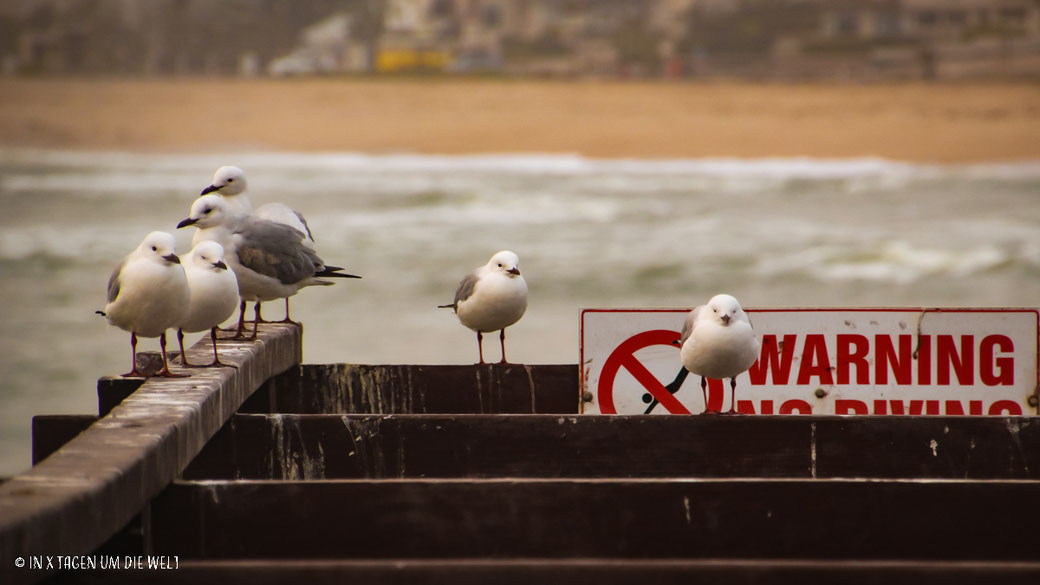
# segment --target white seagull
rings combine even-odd
[[[278,203],[269,203],[262,205],[254,211],[250,197],[246,192],[248,185],[244,170],[235,166],[221,166],[215,173],[211,184],[201,191],[202,196],[212,193],[220,195],[227,201],[232,214],[246,216],[250,215],[289,226],[304,234],[303,243],[312,249],[316,249],[312,233],[303,215],[284,204]],[[289,306],[289,297],[285,297],[286,316],[283,322],[293,323],[290,317]]]
[[[179,325],[177,333],[182,365],[191,367],[187,361],[183,343],[184,332],[193,333],[209,330],[213,345],[214,359],[209,367],[229,365],[221,362],[217,350],[217,326],[232,315],[239,302],[239,292],[237,278],[224,262],[224,248],[218,242],[207,240],[195,245],[188,260],[184,265],[190,292],[190,304],[186,315]]]
[[[189,217],[178,223],[177,228],[196,226],[198,230],[193,237],[194,246],[205,240],[212,240],[224,246],[226,262],[237,278],[242,311],[238,328],[238,338],[243,337],[245,302],[255,302],[255,319],[252,338],[256,337],[257,325],[260,321],[260,303],[291,296],[305,286],[330,285],[334,283],[322,278],[361,278],[354,275],[343,273],[340,267],[326,266],[313,250],[303,243],[304,234],[285,225],[251,216],[244,216],[232,213],[225,199],[210,193],[199,198],[192,205]]]
[[[681,348],[681,359],[684,367],[676,378],[667,388],[673,394],[679,389],[688,372],[701,375],[701,385],[707,413],[707,378],[718,379],[730,378],[731,394],[731,407],[728,413],[735,413],[735,377],[749,369],[760,356],[760,343],[754,334],[751,322],[736,298],[727,294],[718,294],[710,299],[707,304],[696,307],[687,314],[678,343]],[[654,400],[647,412],[657,404]]]
[[[176,377],[169,369],[166,353],[166,330],[180,323],[189,309],[190,293],[185,272],[174,252],[175,240],[171,234],[157,231],[147,235],[140,245],[117,266],[109,279],[107,303],[104,311],[98,312],[107,318],[109,323],[131,333],[133,368],[123,377],[144,376],[137,368],[136,349],[138,336],[149,338],[159,337],[163,360],[163,368],[157,375]]]
[[[500,251],[493,256],[487,264],[474,270],[461,281],[452,304],[442,305],[438,308],[453,308],[461,324],[477,332],[479,363],[485,364],[482,353],[482,334],[499,330],[502,355],[501,363],[507,363],[504,344],[505,328],[514,324],[524,315],[527,305],[528,287],[518,268],[519,257],[511,251]]]

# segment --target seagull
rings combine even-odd
[[[288,226],[260,218],[233,213],[224,198],[209,193],[197,199],[192,205],[189,217],[178,223],[177,228],[193,226],[198,228],[193,238],[193,246],[205,240],[212,240],[224,246],[226,262],[237,277],[241,307],[237,338],[242,338],[244,331],[244,309],[247,301],[254,301],[255,319],[252,338],[255,339],[260,316],[260,303],[294,295],[303,287],[319,285],[327,286],[334,283],[322,278],[361,278],[355,275],[343,273],[343,268],[325,265],[312,249],[303,244],[304,234]]]
[[[248,186],[244,170],[235,166],[221,166],[215,173],[211,184],[201,191],[202,195],[213,193],[219,194],[227,201],[232,212],[238,215],[250,215],[292,227],[304,234],[303,244],[316,251],[313,235],[303,215],[286,205],[279,203],[269,203],[262,205],[254,211],[250,197],[245,191]],[[296,323],[290,319],[289,297],[285,297],[286,315],[282,322]]]
[[[236,277],[224,262],[224,247],[211,239],[196,244],[190,254],[190,258],[184,265],[190,292],[190,303],[188,311],[179,325],[177,333],[182,366],[192,367],[187,361],[183,343],[184,332],[194,333],[209,330],[213,344],[214,360],[208,367],[230,365],[220,362],[217,350],[217,326],[233,314],[239,300],[239,291]]]
[[[251,215],[253,211],[251,200],[245,192],[248,187],[244,171],[240,168],[235,166],[221,166],[215,173],[211,184],[201,191],[201,195],[206,195],[212,193],[218,193],[228,202],[230,211],[236,215]]]
[[[168,377],[181,377],[170,372],[166,352],[166,330],[179,324],[188,312],[190,297],[188,279],[178,257],[174,252],[175,242],[172,234],[156,231],[148,234],[139,246],[116,267],[109,280],[107,303],[104,310],[97,312],[106,317],[109,323],[131,333],[133,369],[122,377],[144,377],[137,367],[136,350],[138,336],[150,338],[159,337],[164,367],[157,375]]]
[[[461,324],[477,332],[479,363],[484,364],[482,349],[483,333],[501,330],[500,339],[502,354],[501,364],[507,363],[504,344],[505,328],[514,324],[524,315],[527,305],[528,286],[520,273],[518,256],[510,251],[500,251],[493,256],[487,264],[474,270],[462,279],[452,304],[438,306],[438,308],[453,308]]]
[[[731,408],[727,413],[735,413],[735,398],[736,376],[746,371],[753,365],[760,355],[760,342],[755,336],[749,319],[736,298],[727,294],[718,294],[710,299],[706,305],[698,306],[688,313],[685,319],[680,338],[676,343],[680,346],[683,368],[672,383],[665,387],[673,394],[680,388],[688,373],[693,373],[701,376],[701,385],[705,403],[705,412],[709,412],[707,405],[707,378],[718,379],[730,378],[731,394]],[[657,403],[654,399],[645,413],[650,412]]]

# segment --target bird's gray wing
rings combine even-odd
[[[127,262],[125,258],[115,269],[110,276],[108,284],[108,291],[107,302],[110,303],[115,301],[120,291],[121,284],[120,281],[120,275]]]
[[[316,267],[324,265],[322,260],[302,243],[303,233],[286,225],[262,219],[250,218],[242,224],[236,232],[236,252],[241,265],[263,275],[277,279],[284,284],[294,284],[312,276],[317,272]]]
[[[688,313],[684,321],[679,342],[680,346],[685,343],[685,342],[691,335],[695,326],[696,319],[702,307],[698,306]]]
[[[303,226],[306,232],[306,236],[312,241],[310,242],[315,242],[313,235],[305,218],[300,212],[293,210],[293,212],[299,220]]]
[[[477,271],[473,271],[465,276],[460,283],[455,295],[454,303],[452,306],[457,310],[459,303],[469,298],[473,293],[479,278]]]

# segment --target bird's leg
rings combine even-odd
[[[183,343],[184,337],[182,329],[179,328],[177,331],[177,335],[180,351],[181,365],[185,367],[195,367],[188,363],[186,358],[186,354]]]
[[[672,382],[664,388],[674,395],[681,387],[689,373],[687,369],[683,367]],[[649,397],[652,399],[644,413],[645,414],[650,414],[659,403],[658,400],[650,395]],[[647,397],[644,395],[644,402]]]
[[[718,414],[718,411],[709,408],[708,403],[707,384],[707,378],[702,376],[701,381],[702,392],[704,399],[705,409],[702,414]]]
[[[122,374],[122,377],[145,377],[139,371],[137,367],[136,356],[137,337],[135,332],[131,332],[132,360],[132,369],[129,373]]]
[[[217,346],[217,333],[218,329],[215,325],[211,330],[211,336],[213,347],[214,357],[214,361],[206,367],[215,367],[220,366],[236,368],[239,366],[232,364],[226,364],[220,361]]]
[[[482,339],[483,337],[481,332],[477,331],[478,346],[479,364],[482,365],[485,363],[483,359],[482,352]]]
[[[255,315],[254,319],[254,323],[266,323],[269,321],[264,320],[261,315],[260,308],[260,303],[259,301],[255,303],[254,308]]]
[[[730,410],[726,411],[726,414],[736,414],[735,404],[736,406],[735,397],[735,391],[736,383],[735,378],[730,378],[731,392],[731,406]]]
[[[166,351],[166,335],[164,330],[159,337],[160,342],[160,346],[163,362],[163,368],[155,375],[163,377],[186,377],[186,375],[180,374],[175,374],[170,371]]]
[[[256,301],[254,305],[254,310],[255,314],[254,325],[253,330],[251,336],[247,339],[254,340],[257,338],[258,328],[259,323],[262,322],[261,313],[261,301]]]
[[[285,297],[285,318],[280,323],[286,323],[298,326],[303,325],[299,322],[291,320],[290,315],[289,303],[290,297]]]
[[[236,334],[228,339],[240,340],[245,338],[244,334],[245,326],[246,301],[242,300],[240,304],[240,315],[237,327],[230,328],[226,331],[235,331]]]
[[[502,357],[499,363],[502,364],[507,364],[504,342],[505,336],[505,328],[503,328],[500,333],[500,337],[501,353]]]

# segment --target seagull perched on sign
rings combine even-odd
[[[189,217],[178,223],[177,228],[194,226],[198,229],[192,240],[195,245],[204,240],[214,240],[224,246],[226,262],[237,278],[242,312],[239,319],[238,338],[243,336],[245,302],[255,302],[255,319],[252,339],[256,336],[256,326],[260,320],[260,303],[291,296],[306,286],[334,284],[322,278],[361,278],[354,275],[343,273],[340,267],[326,266],[314,250],[303,243],[304,234],[286,225],[254,217],[234,214],[229,209],[229,204],[220,196],[209,194],[198,198],[192,205]]]
[[[707,304],[696,307],[686,315],[680,338],[676,343],[680,345],[683,368],[673,382],[666,387],[673,394],[678,390],[688,373],[693,373],[701,376],[701,385],[705,403],[705,412],[709,412],[707,405],[707,378],[720,379],[730,378],[731,394],[731,408],[727,413],[735,413],[735,377],[749,369],[760,356],[760,342],[756,339],[749,319],[736,298],[727,294],[720,294],[711,298]],[[655,399],[647,413],[657,404]]]
[[[460,322],[477,333],[479,363],[484,364],[482,352],[482,334],[499,330],[502,355],[501,364],[507,363],[504,344],[505,329],[515,323],[524,315],[527,305],[528,287],[518,268],[519,257],[511,251],[500,251],[493,256],[487,264],[476,269],[464,277],[459,286],[452,304],[442,305],[438,308],[453,308]]]
[[[131,333],[133,368],[123,377],[144,376],[137,368],[136,349],[138,337],[159,338],[163,361],[163,369],[157,375],[169,377],[179,377],[170,372],[166,353],[166,330],[177,325],[187,313],[190,300],[189,284],[179,258],[174,252],[175,240],[171,234],[163,232],[151,232],[114,270],[109,280],[107,302],[104,311],[97,312],[106,317],[109,323]]]
[[[181,353],[181,365],[191,367],[187,360],[183,344],[184,332],[194,333],[209,330],[213,346],[214,360],[209,366],[218,366],[229,365],[220,362],[217,350],[217,326],[232,315],[239,302],[239,291],[236,277],[224,262],[224,248],[218,243],[207,239],[195,246],[184,266],[190,290],[190,302],[189,309],[178,327],[177,335]]]

